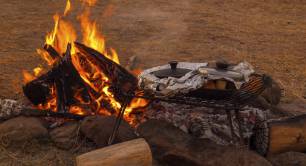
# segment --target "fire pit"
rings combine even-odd
[[[215,154],[220,154],[224,152],[231,155],[235,154],[241,146],[253,149],[263,156],[268,154],[293,149],[304,140],[303,133],[293,132],[285,137],[280,131],[287,125],[295,127],[297,122],[302,125],[306,120],[306,116],[300,116],[293,119],[278,121],[269,120],[270,111],[254,106],[253,102],[267,89],[271,89],[273,82],[269,76],[257,73],[249,63],[245,62],[231,64],[223,60],[212,62],[197,63],[172,61],[167,64],[144,70],[136,75],[132,69],[128,69],[120,65],[118,56],[115,50],[106,48],[104,37],[98,32],[96,22],[89,19],[91,6],[96,2],[92,1],[83,1],[83,11],[78,17],[82,32],[82,40],[78,40],[75,28],[65,18],[70,12],[70,1],[68,0],[64,14],[55,14],[53,18],[55,22],[53,30],[46,36],[45,45],[36,51],[41,55],[48,65],[34,68],[32,73],[24,71],[25,82],[23,86],[23,92],[29,103],[6,99],[0,99],[0,120],[4,121],[0,126],[0,130],[7,136],[15,141],[20,141],[19,137],[25,135],[24,139],[35,139],[39,137],[49,137],[56,146],[66,150],[76,151],[80,154],[99,148],[104,148],[78,157],[77,161],[83,163],[90,161],[106,165],[116,160],[122,162],[121,165],[131,164],[150,165],[152,161],[151,150],[155,159],[170,165],[200,165],[207,159],[214,158],[218,162]],[[265,161],[260,156],[245,150],[241,154],[247,154],[253,158]],[[292,142],[292,138],[296,138],[297,142]],[[301,149],[306,149],[305,145],[301,145]],[[283,141],[286,145],[278,145]],[[234,161],[240,162],[240,157]]]
[[[38,49],[38,53],[45,59],[50,67],[48,71],[40,67],[33,69],[35,76],[25,73],[26,84],[23,87],[24,94],[35,107],[33,108],[44,111],[39,115],[44,115],[78,119],[91,115],[116,115],[117,117],[112,133],[109,139],[109,144],[111,144],[116,136],[118,129],[123,118],[133,126],[138,125],[142,120],[141,116],[133,115],[134,113],[139,114],[139,108],[145,107],[149,101],[160,101],[172,103],[177,103],[202,107],[225,110],[228,118],[232,134],[234,135],[233,119],[232,111],[234,111],[239,129],[239,139],[243,140],[239,111],[271,84],[270,78],[264,75],[259,75],[255,73],[251,65],[245,62],[237,64],[229,64],[223,61],[217,62],[213,68],[207,63],[197,63],[179,62],[173,61],[168,65],[161,66],[145,70],[140,74],[139,79],[119,64],[119,59],[114,49],[106,50],[104,39],[97,31],[95,22],[89,19],[90,7],[85,7],[83,12],[79,17],[83,34],[83,44],[76,42],[77,36],[74,29],[71,24],[63,19],[70,12],[70,3],[68,0],[64,15],[55,14],[54,17],[55,25],[53,31],[46,36],[46,42],[43,49]],[[34,111],[27,109],[29,113]]]

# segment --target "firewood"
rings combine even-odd
[[[68,119],[81,120],[86,117],[86,116],[74,114],[68,113],[64,113],[54,112],[50,110],[42,110],[26,108],[23,108],[20,112],[18,116],[21,115],[21,116],[36,117],[46,117],[63,118]]]
[[[140,139],[137,139],[121,143],[106,147],[86,153],[76,157],[76,162],[77,166],[99,166],[103,165],[108,166],[148,166],[152,165],[152,156],[150,148],[146,141],[142,138],[138,138]]]
[[[50,45],[46,44],[44,47],[44,50],[48,52],[51,57],[55,60],[61,57],[59,53]]]
[[[88,90],[90,87],[85,84],[72,63],[70,52],[71,46],[72,45],[68,44],[66,52],[60,60],[51,70],[32,81],[23,86],[23,90],[25,95],[34,105],[43,104],[47,102],[51,97],[51,90],[54,86],[57,94],[57,104],[58,110],[65,112],[67,109],[66,107],[70,105],[75,103],[74,96],[76,89],[82,89],[82,99],[85,101],[90,101],[90,96]],[[53,48],[49,46],[48,48]],[[54,49],[50,49],[54,51]]]
[[[40,103],[45,103],[51,96],[51,89],[54,84],[54,72],[55,71],[51,70],[46,73],[40,76],[34,80],[24,85],[23,88],[24,95],[35,105],[42,104]]]
[[[115,98],[120,101],[122,102],[126,100],[126,99],[123,94],[128,94],[135,91],[137,88],[138,79],[132,74],[128,72],[125,68],[121,66],[109,59],[101,53],[97,51],[82,44],[75,42],[75,45],[81,53],[82,54],[92,63],[98,67],[109,79],[111,83],[112,87],[111,88],[114,92]]]
[[[294,117],[279,120],[275,120],[268,123],[270,139],[269,144],[268,154],[273,154],[290,151],[305,152],[306,150],[306,115],[302,115]]]

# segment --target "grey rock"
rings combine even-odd
[[[76,122],[69,122],[59,127],[55,128],[49,132],[50,136],[52,140],[58,148],[68,150],[76,146],[77,142],[78,142],[77,140],[79,137],[79,124]]]
[[[48,132],[46,128],[42,125],[42,123],[38,118],[28,117],[15,117],[17,118],[10,119],[0,124],[0,138],[3,144],[4,141],[7,147],[8,146],[15,145],[13,146],[23,145],[27,142],[33,139],[35,139],[44,138],[48,136]]]
[[[138,131],[141,137],[145,138],[149,144],[153,153],[154,158],[161,163],[171,166],[185,166],[183,165],[210,166],[218,165],[223,166],[250,166],[271,166],[271,164],[266,160],[264,158],[253,152],[248,150],[225,146],[218,145],[214,143],[207,139],[199,139],[192,137],[169,123],[164,121],[158,120],[149,120],[138,127]]]
[[[108,117],[102,116],[92,116],[85,118],[81,124],[81,132],[89,139],[95,142],[99,147],[103,147],[106,146],[110,135],[111,135],[112,130],[115,123],[116,118],[112,116],[106,116]],[[122,120],[119,130],[118,134],[113,143],[117,143],[126,141],[131,140],[137,137],[133,130],[127,122],[123,121]]]
[[[306,154],[298,152],[286,152],[277,155],[271,156],[268,157],[268,160],[275,166],[305,166],[306,164]]]
[[[278,83],[273,80],[272,83],[272,87],[266,89],[261,95],[266,101],[272,105],[276,105],[279,104],[280,100],[282,96],[282,91],[279,85],[278,84]]]

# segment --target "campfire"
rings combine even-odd
[[[211,62],[179,62],[174,60],[166,64],[142,70],[122,66],[117,53],[115,49],[107,47],[105,40],[95,20],[90,19],[91,10],[96,4],[96,0],[81,0],[81,11],[76,18],[81,31],[77,34],[77,29],[68,18],[73,10],[71,2],[67,0],[64,12],[53,14],[54,27],[45,37],[45,42],[42,48],[37,48],[37,54],[43,58],[45,64],[39,65],[31,71],[23,71],[24,78],[23,91],[27,100],[0,99],[0,138],[2,150],[20,143],[25,147],[34,140],[44,147],[48,142],[52,148],[60,149],[72,154],[77,165],[136,165],[143,166],[152,165],[152,161],[165,165],[203,165],[207,164],[217,165],[221,163],[237,165],[241,163],[265,162],[264,156],[289,151],[305,151],[305,126],[306,114],[287,118],[288,114],[277,110],[277,105],[280,101],[281,89],[270,76],[258,72],[247,62],[231,63],[221,59]],[[10,153],[8,157],[18,158]],[[256,154],[248,150],[256,151]],[[229,162],[225,160],[228,156]]]
[[[251,65],[246,62],[242,62],[238,64],[229,64],[223,61],[217,62],[215,67],[210,67],[208,63],[193,63],[172,61],[167,65],[157,67],[143,71],[138,77],[120,65],[118,55],[114,48],[107,49],[104,37],[99,32],[95,21],[90,20],[90,9],[95,5],[95,1],[83,1],[83,12],[77,17],[82,31],[82,44],[78,40],[78,36],[73,26],[65,17],[71,12],[71,4],[68,0],[63,14],[58,14],[53,15],[54,27],[52,31],[46,35],[45,44],[42,49],[37,49],[37,53],[47,62],[49,68],[35,67],[32,74],[24,71],[25,84],[23,88],[24,93],[37,110],[43,111],[47,114],[70,118],[80,118],[92,115],[102,115],[106,116],[115,115],[117,118],[108,142],[109,146],[114,141],[122,119],[126,121],[132,126],[138,125],[145,120],[143,109],[150,101],[158,101],[224,110],[228,118],[232,141],[236,134],[242,144],[244,138],[242,126],[242,120],[239,112],[251,101],[265,90],[271,83],[270,78],[265,75],[256,74]],[[233,123],[234,120],[238,121],[238,136]],[[236,114],[233,121],[232,110]]]
[[[58,13],[53,16],[54,22],[54,27],[52,31],[46,35],[44,48],[37,49],[37,53],[44,59],[48,66],[44,68],[40,66],[33,69],[33,74],[24,70],[24,79],[25,83],[23,87],[25,96],[33,103],[34,107],[40,110],[46,110],[59,113],[69,113],[82,116],[99,114],[100,115],[118,115],[123,104],[127,103],[123,118],[132,125],[136,124],[135,112],[139,113],[142,107],[147,106],[147,100],[139,98],[125,97],[130,93],[142,93],[137,88],[138,79],[133,73],[120,66],[118,54],[115,49],[106,47],[104,36],[99,32],[98,27],[95,21],[90,19],[90,9],[95,5],[95,1],[83,0],[83,12],[76,18],[80,23],[82,34],[82,43],[78,43],[79,38],[74,27],[65,17],[71,13],[71,1],[67,0],[65,11],[61,14]]]

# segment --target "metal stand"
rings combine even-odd
[[[229,120],[229,124],[231,131],[231,136],[233,140],[235,135],[234,128],[232,119],[232,115],[231,110],[226,110],[227,116],[228,122]]]
[[[239,113],[239,109],[236,109],[235,111],[235,115],[237,120],[239,133],[240,144],[243,145],[245,144],[243,136],[242,127],[241,121],[242,123],[241,118]]]
[[[233,137],[237,137],[236,138],[238,137],[239,140],[241,145],[244,145],[244,141],[243,136],[241,120],[239,113],[239,109],[235,109],[235,115],[238,125],[239,134],[238,136],[235,134],[233,120],[232,115],[233,117],[232,112],[231,110],[226,110],[227,116],[228,122],[229,120],[229,124],[231,131],[231,135],[232,139],[236,139]]]
[[[129,103],[127,99],[121,106],[120,111],[116,119],[114,127],[108,141],[108,145],[112,145],[114,141],[114,140],[116,137],[117,136],[119,127],[123,118],[123,117],[125,110]]]

